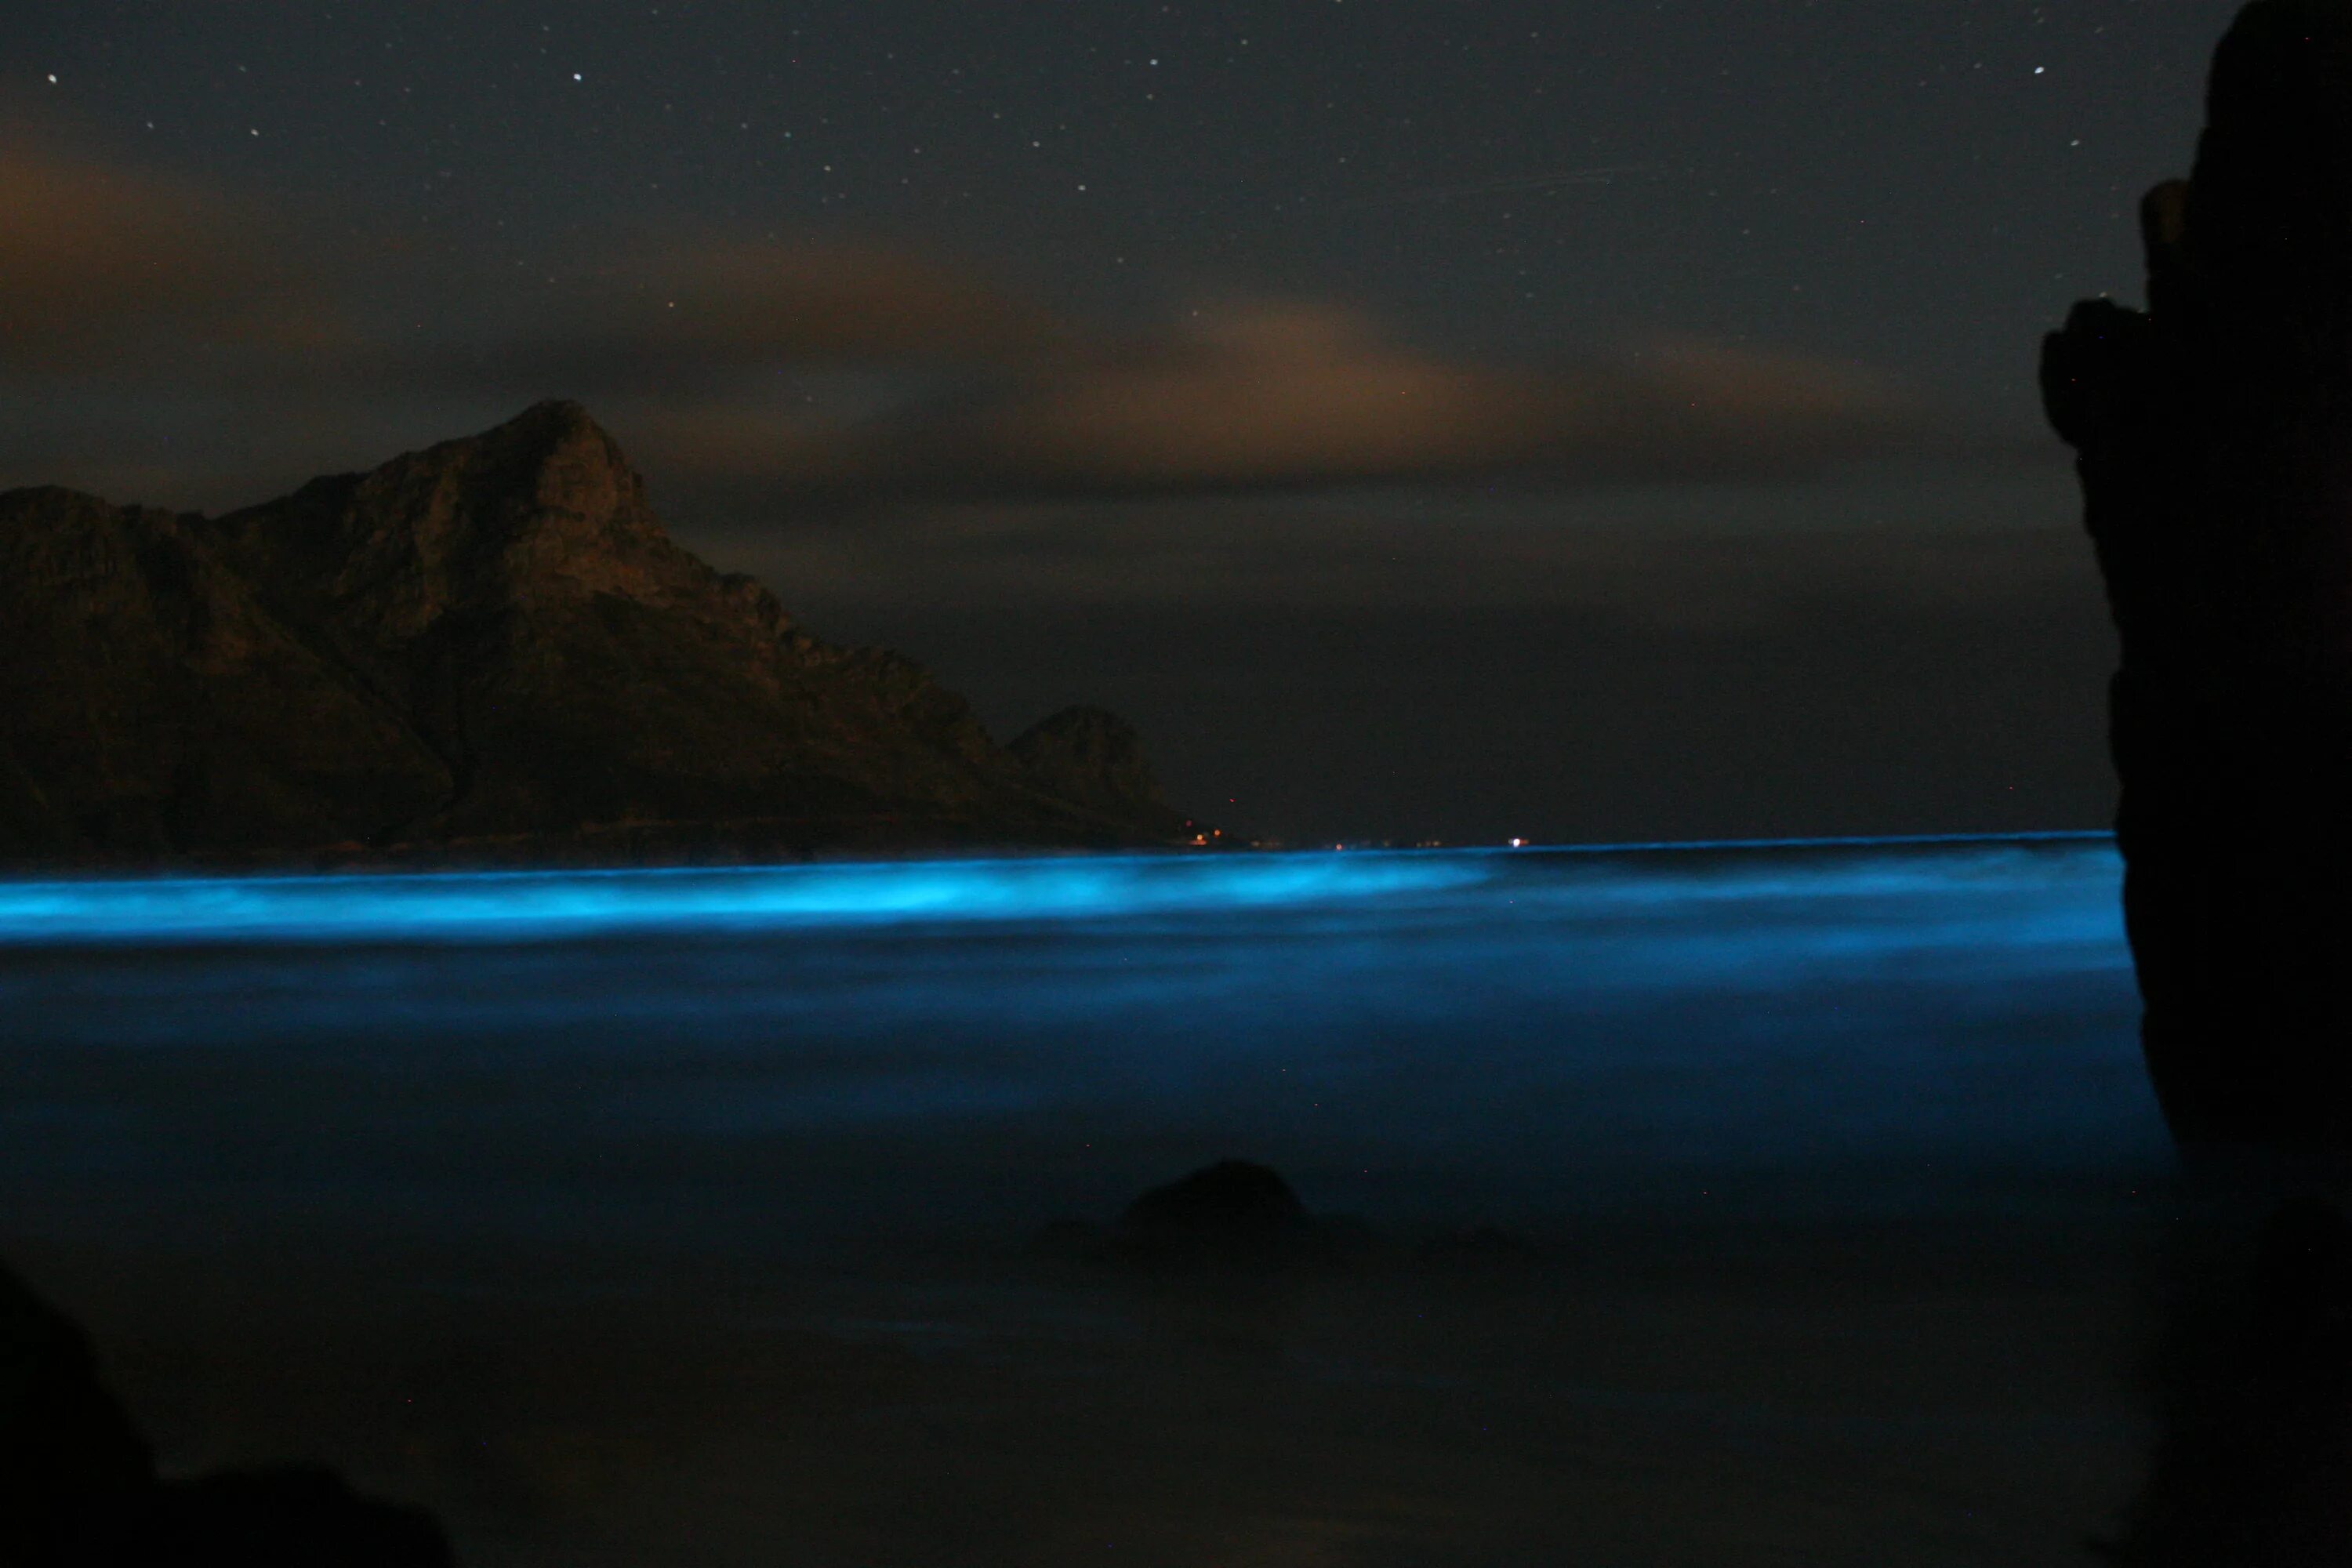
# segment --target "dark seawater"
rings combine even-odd
[[[2111,843],[2064,839],[1606,852],[1493,851],[961,861],[707,871],[0,885],[0,1252],[89,1323],[171,1463],[309,1454],[448,1514],[474,1562],[1502,1563],[1572,1554],[1607,1562],[2074,1562],[2130,1490],[2147,1436],[2131,1386],[2145,1219],[2170,1158],[2140,1067]],[[1358,1215],[1378,1244],[1340,1275],[1253,1284],[1140,1281],[1024,1250],[1047,1220],[1108,1217],[1139,1189],[1226,1154],[1274,1163],[1317,1212]],[[1480,1223],[1522,1236],[1534,1260],[1504,1278],[1459,1278],[1414,1261],[1421,1238]]]

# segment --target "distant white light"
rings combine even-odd
[[[1509,847],[1516,848],[1525,847],[1527,841],[1518,837],[1515,837],[1508,840]]]
[[[577,82],[584,80],[583,73],[575,72],[572,75],[572,79]]]
[[[2037,66],[2034,69],[2033,74],[2038,75],[2045,74],[2045,68]]]
[[[49,84],[53,85],[57,85],[58,81],[58,76],[54,73],[48,73],[47,79]]]

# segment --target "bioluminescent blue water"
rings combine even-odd
[[[1116,918],[1156,911],[1289,906],[1321,900],[1403,895],[1476,884],[1486,873],[1475,860],[1360,854],[1207,858],[1102,857],[591,872],[524,872],[383,876],[208,878],[0,883],[0,945],[110,942],[415,941],[466,943],[574,939],[617,932],[698,934],[718,931],[780,931],[842,924]]]
[[[1320,1208],[1526,1223],[1629,1205],[1958,1204],[1987,1192],[2107,1190],[2162,1162],[2165,1141],[2141,1072],[2113,847],[2101,839],[1581,852],[1497,851],[963,861],[632,873],[137,880],[0,884],[0,1173],[25,1213],[141,1228],[268,1225],[702,1236],[722,1245],[895,1226],[1009,1235],[1055,1214],[1108,1213],[1141,1184],[1227,1153],[1272,1161]]]

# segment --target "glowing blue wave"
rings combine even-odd
[[[684,870],[168,879],[0,883],[0,945],[234,942],[457,942],[572,939],[611,932],[690,928],[732,931],[869,923],[1073,920],[1223,908],[1245,909],[1433,892],[1475,885],[1489,877],[1489,857],[1345,853],[1234,857],[1121,857],[841,864]]]
[[[1678,910],[1829,901],[1853,907],[1958,892],[2041,894],[2053,879],[2079,879],[2078,862],[2112,863],[2111,842],[2090,837],[2065,845],[2032,840],[1888,840],[1877,845],[1689,846],[1663,856],[1647,845],[1618,856],[1579,851],[1353,852],[1195,857],[1120,856],[853,863],[705,869],[100,879],[0,883],[0,947],[143,943],[572,941],[622,932],[732,932],[902,924],[1082,921],[1324,906],[1336,910],[1490,889],[1503,904],[1585,918],[1666,918]],[[2104,938],[2112,909],[2042,901],[2029,922],[2090,919]],[[1878,921],[1841,928],[1841,942],[1890,935]],[[1452,906],[1477,919],[1480,903]]]

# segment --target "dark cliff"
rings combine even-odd
[[[2176,1134],[2188,1141],[2352,1144],[2352,9],[2340,0],[2262,0],[2244,8],[2217,56],[2193,178],[2153,190],[2142,207],[2148,270],[2148,310],[2086,300],[2045,346],[2042,380],[2051,419],[2077,451],[2088,519],[2122,643],[2111,708],[2128,925],[2145,1002],[2144,1041],[2154,1084]]]
[[[0,854],[21,863],[268,857],[333,849],[386,858],[610,858],[958,844],[1125,845],[1176,841],[1183,820],[1158,801],[1125,726],[1111,773],[1046,764],[994,745],[964,702],[898,655],[829,646],[799,628],[758,582],[719,574],[669,541],[616,445],[575,405],[549,402],[486,434],[401,457],[369,474],[319,479],[284,499],[214,519],[120,507],[56,489],[0,494]]]
[[[1038,722],[1012,741],[1008,750],[1039,788],[1110,816],[1154,825],[1168,837],[1190,837],[1195,825],[1164,804],[1138,732],[1118,716],[1100,708],[1083,706],[1067,708]]]

